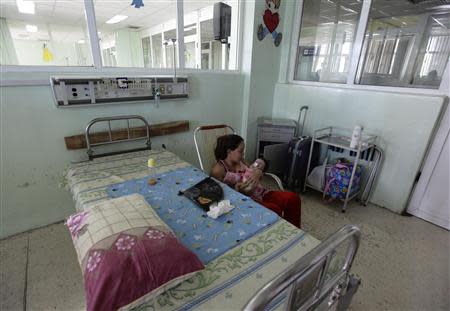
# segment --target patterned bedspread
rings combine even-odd
[[[271,226],[259,232],[208,263],[205,270],[198,272],[190,279],[150,300],[141,299],[124,308],[138,310],[241,310],[246,303],[259,289],[298,259],[316,246],[319,241],[280,218]],[[90,205],[109,199],[107,190],[111,185],[158,174],[170,172],[191,166],[170,152],[151,150],[119,155],[96,159],[90,162],[80,163],[72,166],[67,175],[68,186],[72,192],[78,211],[86,210]],[[286,301],[286,296],[281,295],[267,309],[271,310],[281,308]],[[155,158],[156,166],[152,168],[147,167],[147,158]]]
[[[205,264],[218,257],[224,253],[262,230],[266,230],[279,219],[278,215],[242,194],[223,184],[224,197],[235,206],[234,210],[216,219],[209,218],[205,211],[188,198],[179,193],[209,176],[197,168],[190,166],[169,172],[150,176],[158,183],[152,185],[148,185],[149,178],[135,179],[110,186],[107,191],[110,197],[114,198],[136,193],[140,193],[161,218],[175,233],[182,244],[196,254],[199,259]]]

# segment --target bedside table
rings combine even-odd
[[[257,121],[257,156],[259,157],[263,155],[265,146],[275,144],[284,143],[288,143],[293,137],[295,133],[296,126],[296,122],[292,120],[288,119],[273,119],[264,117],[260,117]]]
[[[287,155],[288,143],[294,136],[297,124],[295,121],[288,119],[276,119],[261,117],[257,121],[257,151],[256,155],[258,159],[262,157],[272,162],[269,168],[269,172],[281,175],[284,173],[285,167],[285,158]]]

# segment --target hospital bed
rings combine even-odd
[[[135,310],[305,310],[324,309],[346,310],[359,284],[359,280],[350,274],[350,268],[359,246],[360,232],[356,226],[351,225],[345,226],[322,242],[287,222],[281,218],[277,218],[274,222],[242,241],[237,241],[235,245],[224,253],[208,262],[203,270],[195,273],[193,277],[151,299],[142,298],[126,307]],[[107,142],[92,143],[90,136],[94,124],[106,123],[111,134],[111,123],[119,120],[126,121],[129,132],[130,121],[141,121],[148,128],[148,122],[141,116],[122,116],[95,119],[90,122],[85,131],[89,161],[72,164],[67,174],[67,181],[78,211],[88,210],[93,205],[111,200],[111,186],[156,176],[171,176],[184,170],[195,170],[197,169],[167,150],[152,150],[148,130],[144,138],[145,146],[137,150],[97,154],[93,148],[101,145],[136,140],[128,135],[128,139],[113,142],[112,135]],[[149,158],[154,158],[156,165],[149,169],[147,162]],[[240,195],[233,190],[226,189],[232,196]],[[242,209],[249,201],[242,201]]]

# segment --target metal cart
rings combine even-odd
[[[376,149],[375,144],[377,136],[365,133],[362,133],[359,145],[355,148],[350,148],[351,137],[353,130],[344,128],[334,127],[327,127],[314,131],[312,139],[309,158],[307,168],[307,174],[310,174],[311,159],[312,159],[314,144],[319,143],[325,145],[343,149],[354,153],[355,155],[354,163],[347,193],[345,199],[343,199],[344,205],[343,203],[342,212],[344,213],[346,209],[348,202],[359,195],[361,191],[361,187],[358,191],[352,193],[353,181],[358,163],[363,152],[368,151],[369,153],[369,160],[372,156]],[[305,178],[304,189],[305,192],[307,187],[323,192],[325,191],[307,183],[307,178]],[[327,152],[328,154],[328,147]]]

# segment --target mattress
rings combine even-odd
[[[278,218],[269,226],[257,232],[208,262],[205,269],[194,274],[192,278],[150,300],[139,299],[123,309],[142,310],[241,310],[247,302],[261,287],[279,274],[320,243],[318,240],[282,219]],[[111,200],[111,188],[118,184],[125,184],[130,181],[160,176],[192,167],[189,163],[182,160],[169,151],[150,150],[98,158],[88,162],[75,164],[70,167],[67,174],[67,181],[68,187],[72,193],[78,211],[89,209],[90,205],[106,200]],[[282,308],[287,301],[287,294],[281,294],[265,309],[270,310]],[[155,159],[156,165],[150,169],[146,164],[149,158]]]

